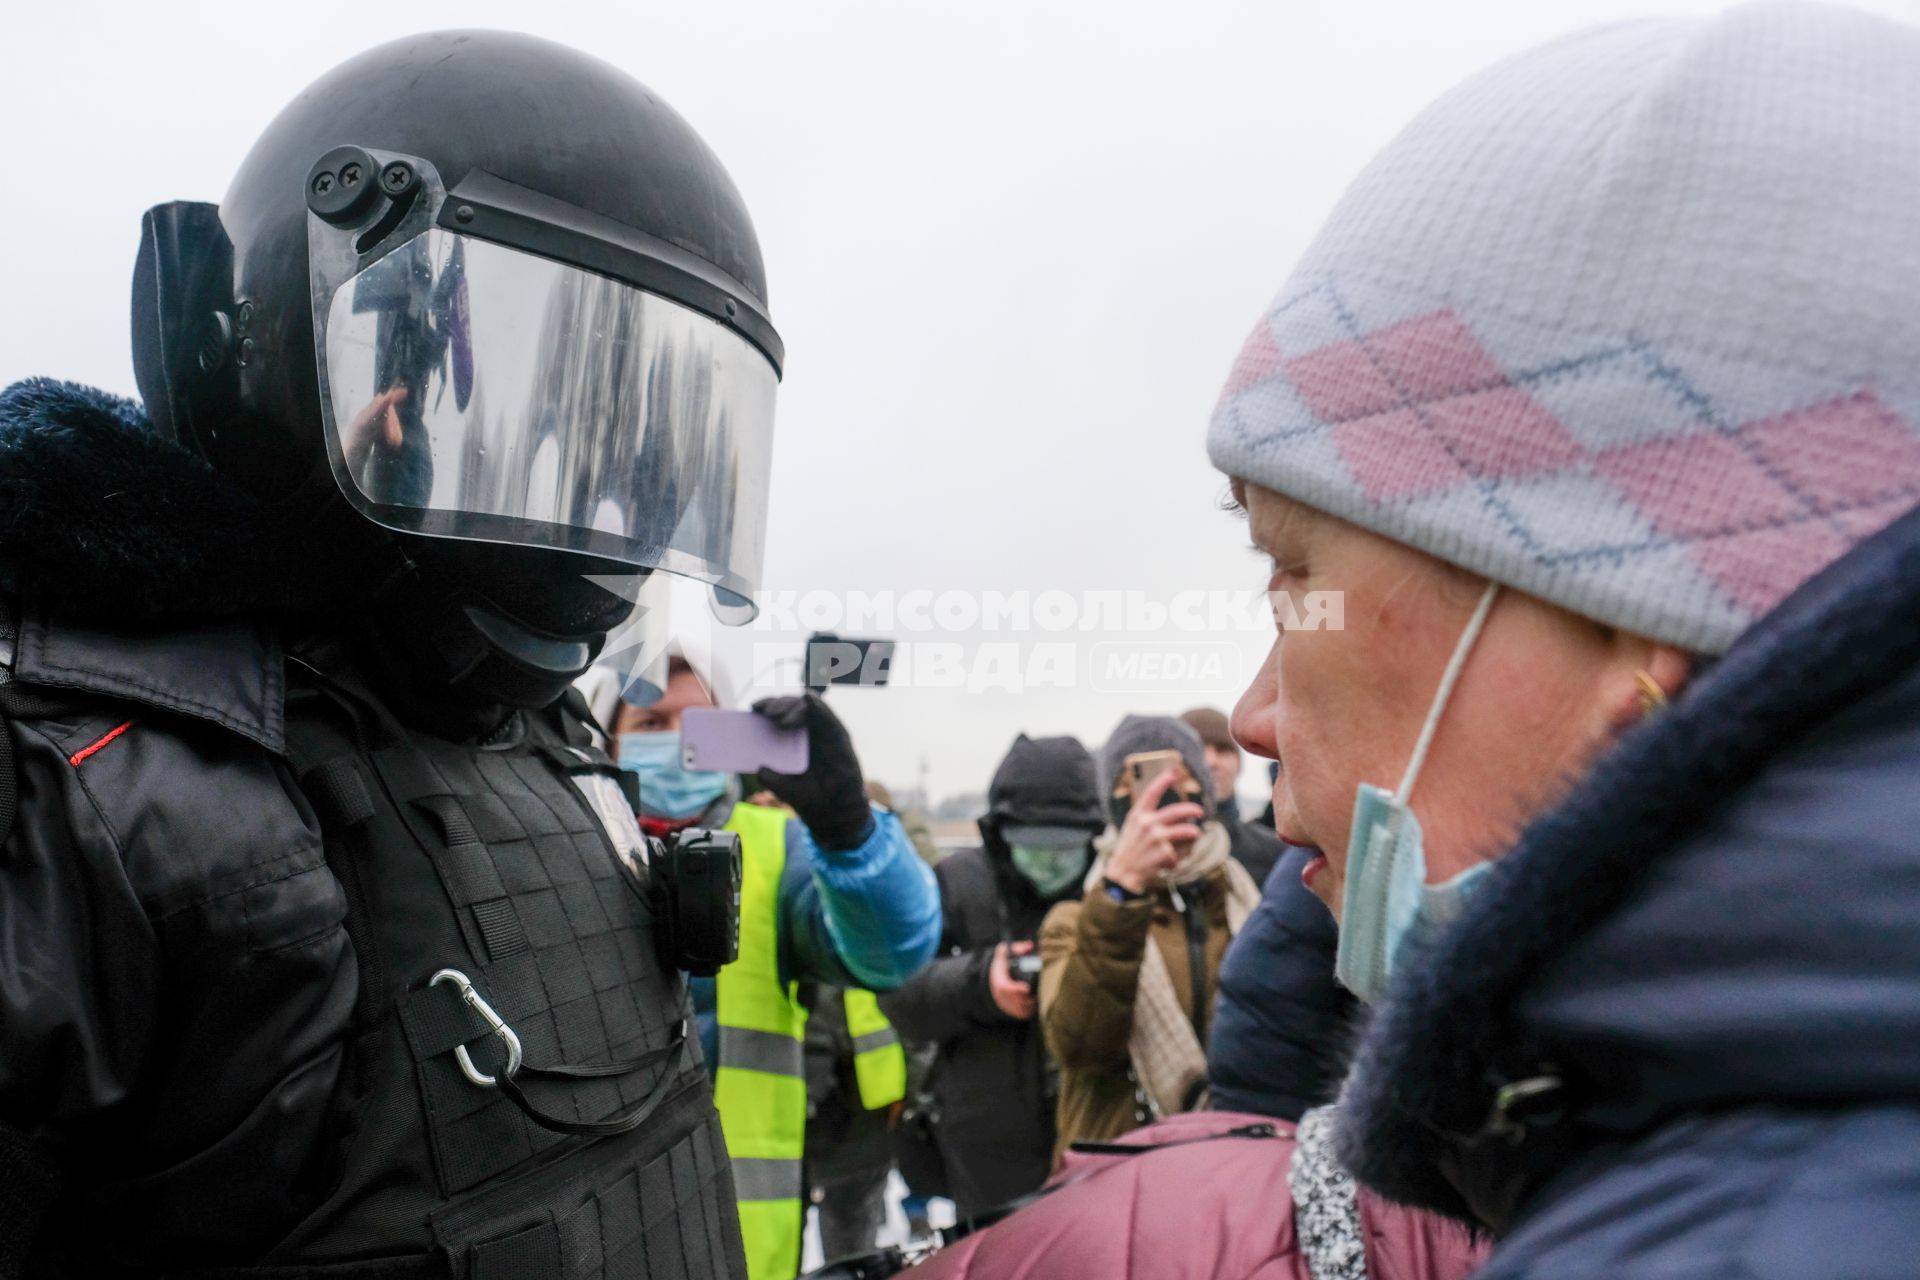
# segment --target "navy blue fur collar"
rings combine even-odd
[[[1891,685],[1920,662],[1920,513],[1919,509],[1849,552],[1757,625],[1665,712],[1624,740],[1565,802],[1531,826],[1457,922],[1403,965],[1362,1039],[1343,1094],[1338,1142],[1341,1157],[1359,1178],[1390,1198],[1472,1221],[1469,1200],[1442,1169],[1517,1183],[1552,1172],[1562,1157],[1547,1139],[1507,1149],[1501,1141],[1470,1143],[1489,1117],[1498,1085],[1538,1072],[1543,1056],[1514,1012],[1532,977],[1610,913],[1650,865],[1714,815],[1703,811],[1702,797],[1734,797],[1781,752],[1842,710]]]
[[[321,608],[354,586],[331,558],[297,546],[293,532],[248,493],[211,470],[200,458],[157,433],[138,404],[97,390],[50,379],[29,379],[0,392],[0,587],[52,613],[104,625],[199,623],[254,614]]]

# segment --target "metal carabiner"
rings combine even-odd
[[[468,977],[459,971],[444,967],[431,977],[430,986],[448,982],[455,983],[460,996],[487,1024],[492,1033],[499,1037],[506,1047],[507,1057],[504,1074],[510,1077],[516,1074],[522,1064],[522,1045],[517,1035],[479,994]],[[477,1071],[465,1044],[461,1044],[454,1051],[459,1066],[471,1083],[483,1087],[497,1087],[497,1077]]]

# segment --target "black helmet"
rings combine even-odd
[[[444,600],[410,600],[411,626],[462,636],[437,642],[450,681],[503,645],[546,673],[505,700],[537,702],[621,612],[580,576],[670,570],[712,583],[718,600],[744,609],[762,559],[773,402],[784,350],[767,314],[760,249],[742,200],[712,152],[669,106],[624,73],[573,50],[524,35],[450,31],[398,40],[351,59],[300,94],[254,144],[220,205],[164,204],[146,214],[134,288],[135,373],[156,425],[302,527],[349,528],[390,541]],[[441,614],[472,615],[485,617],[450,629]]]

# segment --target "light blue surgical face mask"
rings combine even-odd
[[[651,731],[619,734],[619,767],[638,774],[642,813],[650,817],[672,820],[683,820],[697,817],[727,792],[728,776],[725,772],[689,770],[682,763],[680,734],[674,731]]]
[[[1335,970],[1336,978],[1364,1002],[1375,1003],[1385,992],[1398,953],[1417,927],[1439,927],[1458,914],[1466,897],[1491,869],[1491,862],[1478,863],[1439,885],[1428,885],[1421,826],[1409,807],[1410,797],[1445,708],[1467,658],[1482,629],[1498,591],[1497,584],[1489,583],[1449,662],[1400,785],[1394,793],[1364,782],[1358,787],[1349,840]]]

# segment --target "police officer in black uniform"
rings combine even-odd
[[[219,205],[170,204],[149,211],[136,269],[133,340],[144,406],[41,379],[0,395],[0,1277],[699,1277],[744,1275],[731,1176],[680,975],[730,944],[670,882],[689,857],[726,869],[726,847],[649,848],[569,686],[630,617],[636,577],[664,569],[713,583],[719,607],[742,607],[758,576],[780,342],[767,316],[761,254],[738,192],[692,128],[641,85],[595,59],[524,36],[469,32],[407,38],[355,58],[307,89],[269,125]]]

